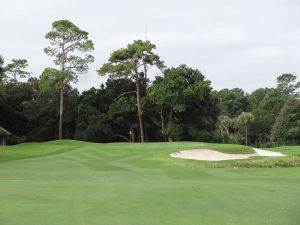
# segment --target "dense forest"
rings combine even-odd
[[[107,77],[107,81],[98,88],[92,88],[81,93],[74,87],[78,76],[84,76],[84,72],[88,71],[88,65],[95,60],[90,53],[94,48],[93,43],[88,37],[88,32],[80,30],[76,25],[66,20],[53,22],[51,31],[45,35],[50,45],[44,49],[45,53],[54,59],[54,67],[45,68],[40,76],[31,74],[27,69],[27,59],[14,59],[10,62],[5,62],[5,56],[0,56],[0,125],[15,134],[10,143],[17,143],[27,141],[46,141],[60,138],[73,139],[96,142],[112,142],[129,141],[131,133],[133,142],[156,141],[196,141],[234,143],[259,146],[274,146],[284,144],[300,144],[300,106],[299,93],[300,83],[295,75],[286,73],[277,77],[277,86],[260,88],[250,93],[246,93],[240,88],[218,90],[213,90],[211,83],[199,70],[184,64],[168,68],[163,61],[155,52],[156,46],[147,40],[136,40],[121,49],[112,52],[107,61],[104,65],[99,64],[98,75]],[[158,72],[154,80],[150,80],[148,75],[151,68]]]

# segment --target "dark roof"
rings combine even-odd
[[[11,135],[11,133],[2,127],[0,125],[0,136],[7,136]]]

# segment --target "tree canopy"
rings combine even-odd
[[[68,20],[59,20],[52,23],[52,30],[46,34],[45,38],[50,41],[50,46],[44,49],[44,52],[49,56],[54,57],[54,64],[60,67],[59,69],[49,68],[45,69],[41,76],[41,85],[43,90],[46,91],[53,87],[60,90],[59,131],[58,139],[62,139],[63,135],[63,124],[64,102],[64,90],[65,86],[77,81],[77,73],[85,73],[88,69],[88,64],[94,61],[94,57],[86,52],[94,50],[93,42],[88,39],[88,32],[82,30]]]
[[[144,125],[142,116],[143,112],[141,105],[141,100],[142,94],[141,85],[145,85],[143,86],[146,87],[147,79],[147,74],[151,66],[155,66],[159,69],[164,69],[164,62],[160,60],[160,57],[154,53],[156,46],[149,41],[135,40],[132,44],[128,44],[126,48],[122,48],[111,53],[107,63],[106,63],[97,71],[101,75],[107,75],[113,79],[125,77],[131,79],[136,85],[136,91],[135,89],[136,96],[137,114],[139,121],[139,126],[140,130],[139,134],[141,142],[144,142],[145,138],[144,131]],[[122,94],[128,94],[127,92]]]
[[[167,67],[156,51],[156,45],[148,40],[135,40],[123,48],[112,51],[108,59],[96,72],[101,76],[107,76],[106,82],[97,87],[93,87],[80,93],[74,86],[77,81],[78,75],[87,72],[94,58],[90,53],[94,48],[93,42],[89,38],[89,33],[81,29],[73,23],[67,20],[59,20],[52,23],[52,27],[45,37],[49,44],[43,51],[53,59],[54,66],[47,65],[41,74],[33,74],[28,71],[28,59],[13,59],[6,61],[0,54],[0,125],[11,131],[15,135],[11,142],[16,143],[27,141],[42,141],[65,138],[97,142],[132,141],[136,142],[153,141],[200,141],[243,144],[262,147],[274,146],[284,144],[300,144],[300,82],[295,74],[285,73],[277,77],[277,85],[273,87],[260,87],[248,93],[238,87],[230,89],[214,90],[208,76],[202,73],[199,69],[183,64],[176,66]]]

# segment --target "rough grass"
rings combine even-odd
[[[230,168],[205,168],[220,164],[198,161],[177,159],[169,157],[170,152],[186,149],[208,148],[226,152],[249,152],[247,147],[188,142],[168,143],[126,144],[127,143],[99,144],[71,141],[54,141],[56,142],[22,144],[22,145],[0,148],[0,224],[7,225],[51,225],[55,224],[64,225],[191,225],[199,224],[204,225],[214,225],[218,224],[227,225],[237,224],[242,225],[262,224],[287,225],[298,225],[300,220],[300,168],[232,168],[233,161],[227,162],[225,166]],[[273,159],[262,157],[246,160],[234,161],[241,163],[267,163],[274,164],[284,160],[298,160],[300,147],[284,147],[271,150],[281,151],[289,156],[284,159]]]
[[[255,152],[251,147],[247,146],[232,144],[207,144],[209,143],[205,144],[207,147],[207,149],[216,150],[225,153],[255,153]]]

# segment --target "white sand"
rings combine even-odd
[[[254,149],[256,153],[250,154],[233,154],[223,153],[218,151],[206,149],[195,149],[191,150],[186,150],[175,152],[170,154],[170,156],[177,158],[190,159],[196,160],[215,161],[231,160],[240,159],[245,159],[249,158],[253,156],[259,156],[278,157],[285,156],[284,154],[276,152],[269,151],[258,149]]]
[[[285,155],[279,152],[275,152],[264,150],[259,149],[255,148],[254,149],[259,156],[263,156],[274,157],[278,157],[285,156]]]

